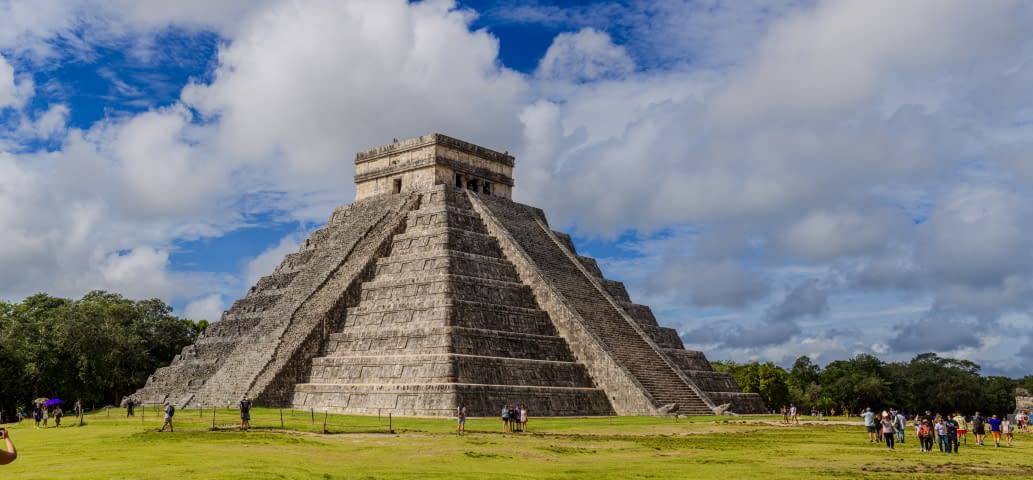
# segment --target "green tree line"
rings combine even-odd
[[[769,408],[777,410],[784,405],[795,404],[802,413],[815,409],[826,413],[831,411],[856,413],[867,407],[877,410],[895,408],[908,412],[930,411],[943,413],[956,412],[971,414],[975,411],[1003,414],[1014,412],[1016,387],[1033,391],[1033,376],[1016,379],[999,376],[983,376],[979,374],[980,366],[974,362],[942,357],[934,353],[923,353],[906,362],[884,362],[872,355],[860,354],[851,359],[832,361],[823,369],[806,356],[799,357],[788,370],[769,362],[754,362],[742,364],[734,362],[713,362],[715,370],[729,372],[746,392],[758,393]]]
[[[207,321],[195,322],[170,315],[173,308],[158,299],[131,300],[113,292],[93,291],[76,300],[55,297],[42,293],[30,296],[19,303],[0,302],[0,407],[9,415],[15,406],[23,406],[37,397],[60,398],[71,404],[79,398],[85,407],[94,404],[114,404],[143,385],[156,368],[167,365],[184,346],[192,343],[207,326]]]

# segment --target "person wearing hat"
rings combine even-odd
[[[164,405],[164,423],[159,432],[163,432],[166,426],[169,427],[170,432],[174,432],[172,421],[174,415],[175,409],[167,400]]]

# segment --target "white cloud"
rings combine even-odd
[[[555,38],[539,64],[535,75],[541,79],[583,82],[605,79],[620,79],[633,72],[636,67],[624,47],[615,45],[608,34],[591,28],[586,28],[574,33],[561,33]]]
[[[211,294],[190,302],[185,306],[184,313],[184,317],[194,320],[207,320],[210,322],[218,321],[221,317],[222,313],[225,309],[221,294]]]
[[[245,284],[249,287],[254,285],[264,276],[271,274],[276,267],[280,264],[286,255],[298,251],[301,243],[305,238],[299,234],[293,234],[285,237],[281,238],[278,244],[264,251],[254,258],[247,262],[245,269]]]

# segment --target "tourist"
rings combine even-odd
[[[503,433],[508,433],[510,425],[509,420],[509,414],[510,410],[509,405],[504,405],[501,410],[501,414],[503,425]]]
[[[457,430],[457,434],[461,435],[465,434],[465,426],[467,414],[467,408],[465,403],[457,407],[456,411],[458,420]]]
[[[43,407],[42,410],[42,428],[46,429],[48,426],[48,422],[50,415],[50,408],[48,407]]]
[[[785,405],[783,405],[780,411],[782,419],[782,424],[789,424],[789,418],[788,407]]]
[[[164,405],[164,413],[165,413],[163,426],[157,431],[162,432],[168,427],[170,432],[174,432],[172,420],[175,412],[175,408],[167,400]]]
[[[958,434],[957,432],[959,424],[952,416],[948,415],[945,422],[946,437],[947,443],[946,453],[950,453],[953,451],[954,455],[958,453]]]
[[[241,422],[240,427],[241,430],[248,430],[250,427],[250,410],[252,403],[245,394],[239,403],[240,417]]]
[[[130,398],[126,400],[127,418],[135,416],[134,410],[135,404],[134,399]]]
[[[798,410],[795,404],[790,404],[790,418],[793,424],[799,424],[798,414]]]
[[[1005,416],[1002,421],[1001,425],[1001,429],[1007,443],[1007,446],[1011,447],[1013,442],[1013,427],[1009,420],[1007,416]]]
[[[55,423],[56,427],[60,427],[62,416],[63,418],[63,411],[60,406],[61,405],[56,405],[54,411]]]
[[[888,450],[894,450],[895,429],[894,427],[895,419],[886,412],[883,412],[880,423],[883,437]]]
[[[903,444],[905,441],[906,417],[903,413],[898,411],[894,418],[895,422],[894,427],[896,431],[896,442]]]
[[[74,413],[76,417],[80,417],[82,414],[82,408],[81,401],[77,399],[74,405]]]
[[[875,421],[875,413],[871,411],[870,407],[867,407],[862,415],[864,420],[864,425],[868,433],[870,443],[875,443],[876,439],[877,427]]]
[[[974,438],[977,446],[982,446],[985,433],[984,419],[981,417],[980,412],[976,411],[974,415],[971,420],[971,422]]]
[[[510,406],[509,412],[510,426],[510,432],[515,433],[519,430],[519,418],[518,407],[514,404]]]
[[[915,430],[915,435],[921,447],[922,441],[920,433],[921,433],[922,421],[920,416],[916,414],[913,418],[913,426]],[[924,447],[923,450],[924,452]]]
[[[1028,433],[1030,432],[1030,422],[1031,420],[1030,415],[1028,411],[1022,411],[1023,416],[1024,420],[1024,423],[1022,427],[1023,428],[1023,432]]]
[[[947,439],[946,426],[944,423],[943,418],[937,415],[936,421],[934,425],[934,429],[937,440],[937,445],[941,453],[947,450]]]
[[[931,452],[933,441],[934,430],[929,420],[922,420],[920,429],[918,434],[922,453],[927,453]]]
[[[959,424],[957,431],[958,436],[962,443],[967,446],[967,437],[968,427],[967,422],[964,416],[959,413],[955,413],[953,418]]]
[[[526,433],[527,423],[528,410],[527,410],[526,406],[520,406],[519,411],[519,417],[521,432]]]
[[[1001,420],[997,418],[997,414],[992,414],[991,418],[987,419],[986,422],[990,427],[992,437],[995,443],[995,447],[1000,447],[1001,431]]]
[[[987,419],[986,422],[990,427],[992,437],[995,443],[995,447],[1000,447],[1001,431],[1001,420],[997,418],[997,414],[992,414],[991,418]]]
[[[35,423],[35,428],[39,430],[42,419],[42,410],[39,405],[34,403],[33,406],[33,416]]]
[[[836,415],[836,410],[833,406],[830,410],[830,415],[831,417],[835,417]]]
[[[0,428],[0,439],[3,439],[6,445],[6,450],[0,450],[0,465],[6,465],[14,461],[17,457],[17,452],[15,446],[10,438],[9,433],[6,428]]]

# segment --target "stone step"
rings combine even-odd
[[[633,319],[640,325],[659,326],[657,321],[650,307],[643,305],[627,302],[618,302],[618,305]]]

